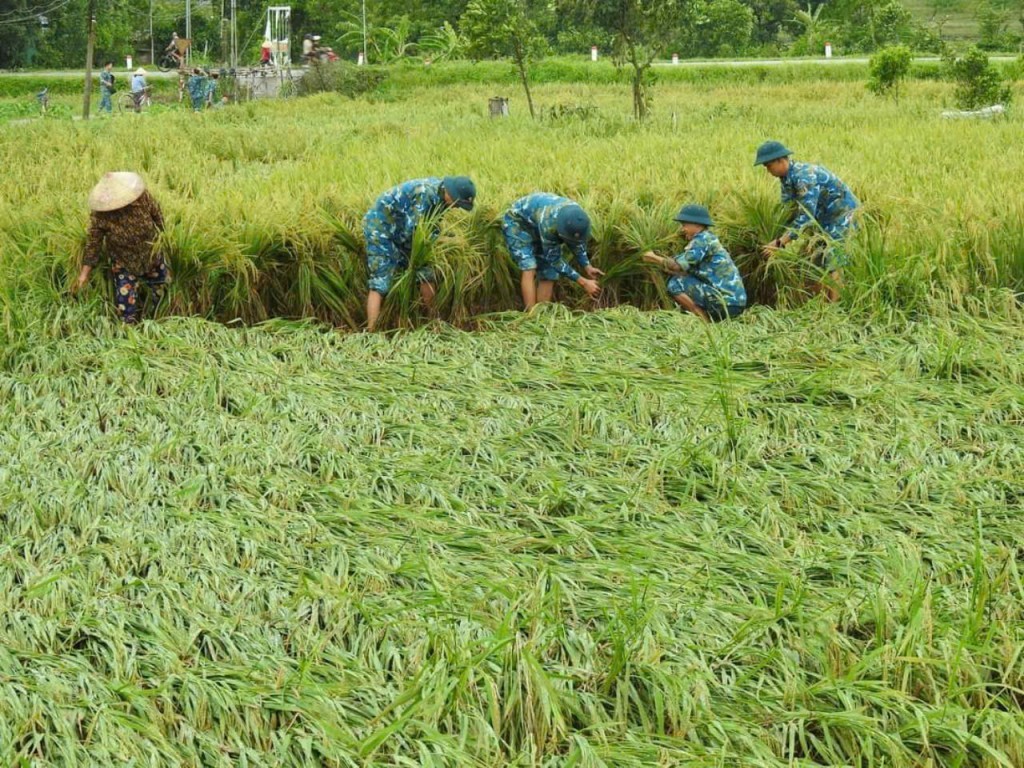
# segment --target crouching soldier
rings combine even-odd
[[[146,283],[156,305],[162,297],[169,275],[163,256],[156,249],[156,243],[164,225],[160,207],[146,189],[143,179],[137,174],[130,172],[107,172],[89,194],[89,206],[92,211],[83,265],[71,291],[77,292],[85,285],[102,252],[108,256],[113,273],[115,306],[122,320],[130,325],[138,322],[141,312],[138,289],[141,281]]]
[[[590,232],[590,219],[582,208],[572,200],[549,193],[533,193],[514,202],[502,219],[502,229],[509,252],[521,272],[521,290],[525,309],[529,310],[537,303],[551,302],[555,282],[561,275],[578,284],[593,298],[599,294],[600,287],[595,278],[605,273],[590,264],[587,252],[587,242]],[[563,246],[568,247],[578,262],[583,276],[569,265],[563,257]]]
[[[476,196],[475,186],[469,178],[464,176],[450,176],[442,178],[432,177],[408,181],[381,194],[364,219],[364,231],[369,279],[369,291],[367,301],[367,328],[372,331],[378,320],[384,296],[388,293],[398,271],[407,267],[412,249],[414,232],[421,221],[433,222],[431,236],[437,238],[440,215],[452,207],[471,210]],[[421,297],[429,308],[432,304],[435,292],[433,273],[428,267],[417,271]]]
[[[816,292],[824,290],[829,301],[838,301],[842,279],[842,270],[849,262],[844,242],[855,227],[855,213],[860,204],[855,194],[834,174],[824,167],[790,160],[791,152],[779,141],[767,141],[758,148],[754,166],[763,165],[771,176],[780,179],[782,204],[796,203],[797,211],[789,229],[780,237],[761,248],[766,256],[793,240],[808,226],[816,223],[826,238],[826,242],[816,255],[816,266],[821,267],[831,280],[827,286],[818,284]]]
[[[688,243],[683,252],[671,259],[659,256],[650,250],[642,256],[644,260],[674,274],[667,282],[667,288],[674,301],[687,311],[707,321],[717,321],[738,316],[744,311],[747,301],[746,291],[738,270],[728,252],[709,228],[714,224],[707,209],[703,206],[690,204],[683,206],[674,219],[681,224],[681,231]]]

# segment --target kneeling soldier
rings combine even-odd
[[[684,251],[670,260],[649,251],[643,255],[644,261],[661,267],[666,271],[675,274],[667,282],[667,288],[676,303],[685,310],[707,321],[715,321],[739,316],[746,308],[747,296],[740,274],[728,252],[709,228],[714,224],[707,209],[703,206],[690,204],[683,206],[675,218],[681,225],[681,230],[688,243]]]

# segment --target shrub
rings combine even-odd
[[[309,69],[298,82],[296,93],[301,96],[325,92],[336,92],[351,98],[377,91],[387,79],[388,75],[383,69],[366,66],[357,66],[347,62],[338,61],[330,63],[319,63]]]
[[[909,74],[912,58],[911,51],[905,46],[900,45],[884,48],[871,58],[869,66],[870,77],[867,87],[874,93],[881,96],[891,95],[898,100],[900,86]]]
[[[951,79],[955,82],[954,99],[957,106],[961,109],[973,109],[998,103],[1007,104],[1011,96],[1009,87],[1004,83],[1000,74],[990,63],[986,54],[974,45],[962,55],[946,54],[945,61]]]

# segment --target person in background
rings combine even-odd
[[[555,282],[562,276],[580,285],[591,298],[595,298],[601,290],[596,278],[605,273],[590,264],[587,252],[587,243],[590,231],[590,219],[582,208],[572,200],[554,194],[538,192],[523,197],[513,203],[502,219],[502,229],[509,252],[521,272],[521,292],[525,309],[529,311],[535,304],[551,302]],[[574,255],[583,274],[572,268],[563,257],[563,247],[568,248]]]
[[[674,301],[682,308],[706,321],[718,321],[739,316],[746,308],[747,300],[746,291],[740,274],[729,253],[710,229],[713,225],[708,209],[702,205],[689,204],[683,206],[675,218],[687,243],[683,251],[671,259],[659,256],[650,250],[643,255],[643,260],[673,274],[667,282],[667,288]]]
[[[205,104],[207,108],[212,108],[212,107],[216,100],[216,93],[219,81],[219,72],[213,72],[207,80],[206,85]]]
[[[104,65],[103,69],[100,73],[100,92],[101,96],[100,105],[100,110],[110,114],[112,111],[112,95],[115,89],[115,77],[112,71],[113,62],[108,60]]]
[[[272,45],[270,39],[265,39],[261,45],[260,62],[260,67],[266,67],[271,65],[271,57]]]
[[[137,323],[142,313],[139,298],[140,283],[145,283],[154,299],[154,306],[159,303],[169,278],[168,268],[156,244],[165,226],[160,207],[149,193],[141,176],[133,172],[107,172],[92,190],[88,199],[91,215],[83,263],[78,276],[72,286],[72,292],[77,293],[84,287],[103,253],[109,260],[113,276],[115,305],[120,319],[127,324]]]
[[[303,39],[303,57],[306,63],[311,63],[314,56],[314,43],[312,34],[306,34]]]
[[[139,67],[132,76],[131,83],[131,94],[133,99],[134,109],[135,112],[141,112],[141,106],[143,97],[148,86],[145,78],[146,72],[142,67]]]
[[[781,236],[761,248],[765,256],[770,255],[800,235],[803,231],[816,225],[826,240],[815,251],[815,262],[828,278],[828,284],[823,280],[815,286],[815,293],[824,291],[830,302],[838,301],[842,280],[842,270],[849,262],[845,246],[846,239],[855,228],[855,213],[861,204],[849,187],[825,167],[790,160],[791,152],[779,141],[766,141],[758,148],[754,166],[763,165],[769,174],[780,180],[782,204],[796,203],[797,210],[788,230]]]
[[[422,221],[432,227],[430,237],[437,238],[440,216],[452,207],[468,210],[472,209],[476,194],[475,184],[466,176],[451,176],[442,178],[432,177],[407,181],[381,194],[364,219],[364,231],[369,279],[369,290],[367,300],[367,328],[374,331],[380,312],[384,297],[389,291],[396,274],[407,267],[412,250],[414,233]],[[431,307],[435,293],[433,272],[427,267],[417,271],[421,297],[425,305]]]
[[[202,110],[207,96],[207,79],[200,68],[194,68],[191,75],[188,80],[186,85],[192,104],[193,111],[198,112]]]

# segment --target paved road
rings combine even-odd
[[[823,65],[866,64],[871,60],[867,57],[834,57],[829,59],[821,58],[765,59],[718,60],[680,60],[677,66],[668,61],[656,61],[654,66],[719,67],[778,66],[783,65]],[[914,63],[936,63],[941,62],[941,58],[936,56],[928,56],[913,58]],[[1001,56],[989,56],[990,61],[1004,62],[1015,61],[1016,57],[1007,55]]]

